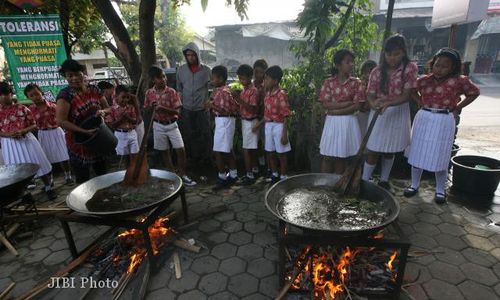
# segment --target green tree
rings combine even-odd
[[[302,62],[296,67],[285,72],[282,85],[288,92],[291,106],[296,113],[290,120],[290,136],[295,148],[295,163],[300,167],[308,168],[308,162],[302,158],[307,157],[311,159],[317,155],[316,145],[318,145],[323,122],[323,111],[318,100],[318,94],[323,82],[331,70],[334,51],[344,48],[351,49],[356,53],[356,65],[359,66],[361,61],[365,59],[369,51],[379,45],[380,37],[377,24],[372,20],[373,5],[370,0],[352,0],[348,2],[332,0],[307,0],[303,10],[297,18],[297,22],[304,34],[307,41],[294,43],[292,49]]]

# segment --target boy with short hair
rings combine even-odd
[[[105,98],[107,102],[110,107],[117,103],[114,103],[115,91],[115,86],[111,83],[107,81],[101,81],[97,83],[97,85],[100,90],[102,94]]]
[[[131,96],[128,88],[123,85],[118,85],[115,90],[116,104],[112,106],[109,114],[108,123],[115,131],[114,135],[118,138],[118,143],[116,147],[116,153],[121,156],[130,157],[129,161],[134,161],[139,151],[139,145],[136,132],[137,114],[135,107],[130,102]]]
[[[258,96],[259,110],[258,112],[259,116],[259,120],[263,118],[264,110],[264,100],[265,96],[264,79],[265,71],[267,70],[268,66],[267,62],[263,59],[259,59],[254,62],[253,67],[253,83],[256,88],[258,92]],[[259,127],[254,127],[253,131],[259,131],[260,137],[261,146],[259,148],[258,152],[259,157],[258,161],[263,173],[265,174],[266,178],[270,180],[272,172],[271,171],[269,162],[265,154],[264,148],[265,142],[265,129],[263,125]],[[267,164],[267,171],[266,169]]]
[[[240,111],[242,136],[243,142],[242,146],[246,171],[246,175],[242,178],[241,183],[244,185],[249,185],[255,183],[255,178],[259,170],[257,166],[257,154],[259,135],[259,130],[254,131],[253,128],[259,121],[259,112],[260,104],[258,101],[258,90],[252,83],[253,69],[250,65],[244,64],[237,69],[237,75],[240,82],[243,86],[243,89],[239,96]]]
[[[267,69],[265,73],[264,86],[267,92],[264,101],[265,140],[265,149],[268,155],[272,173],[271,181],[274,182],[285,179],[287,172],[287,152],[291,151],[291,146],[288,139],[287,122],[287,118],[290,112],[287,95],[285,91],[281,89],[279,85],[283,75],[282,69],[278,66],[272,66]],[[278,160],[275,153],[279,154],[280,174],[278,171]]]
[[[149,69],[149,76],[152,80],[154,84],[152,88],[146,91],[144,106],[146,107],[155,106],[153,121],[154,148],[160,152],[167,169],[173,170],[173,165],[170,152],[170,142],[176,151],[180,174],[183,181],[186,186],[193,186],[197,183],[187,176],[186,171],[186,156],[183,139],[177,123],[182,105],[180,99],[175,90],[167,86],[166,77],[162,69],[154,66]]]
[[[227,74],[227,68],[220,65],[212,68],[212,83],[215,88],[212,94],[210,101],[206,102],[205,107],[211,110],[215,117],[215,129],[213,150],[215,154],[218,171],[218,180],[213,190],[219,190],[228,187],[236,182],[238,177],[237,173],[235,157],[232,150],[235,127],[235,118],[238,112],[238,106],[232,96],[230,89],[226,86]],[[229,167],[229,176],[226,172],[226,167]]]

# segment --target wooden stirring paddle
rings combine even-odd
[[[362,167],[363,155],[368,141],[376,121],[382,110],[378,109],[374,113],[366,133],[363,139],[357,154],[352,163],[346,170],[342,176],[337,182],[333,188],[334,191],[340,194],[345,195],[353,196],[357,197],[359,193],[360,189],[360,183],[362,170],[363,166]]]

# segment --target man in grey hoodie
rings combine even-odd
[[[182,50],[187,63],[179,67],[176,75],[177,89],[182,101],[182,110],[180,123],[181,129],[186,145],[186,150],[189,156],[197,163],[209,162],[212,147],[211,142],[209,122],[209,114],[204,107],[205,102],[208,101],[208,88],[211,75],[211,71],[209,67],[201,63],[199,52],[199,48],[192,42],[186,45]]]

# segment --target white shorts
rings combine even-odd
[[[215,117],[215,125],[214,142],[213,151],[217,152],[230,153],[233,147],[233,141],[235,130],[235,125],[236,125],[234,117]]]
[[[116,147],[116,153],[119,155],[124,155],[135,154],[139,152],[139,145],[138,143],[136,130],[132,130],[128,132],[125,132],[115,131],[115,135],[118,140],[118,143]]]
[[[164,151],[170,148],[169,140],[172,145],[172,149],[177,149],[184,148],[184,143],[177,122],[171,123],[173,124],[164,125],[155,121],[153,124],[154,144],[154,150]]]
[[[265,122],[265,151],[270,152],[284,153],[291,151],[291,146],[289,142],[285,145],[281,144],[281,140],[283,129],[283,123],[269,122]]]
[[[257,132],[253,132],[252,129],[259,121],[258,119],[250,120],[252,121],[242,119],[241,121],[242,133],[242,137],[243,141],[242,146],[243,149],[258,149],[258,144],[260,128]]]

